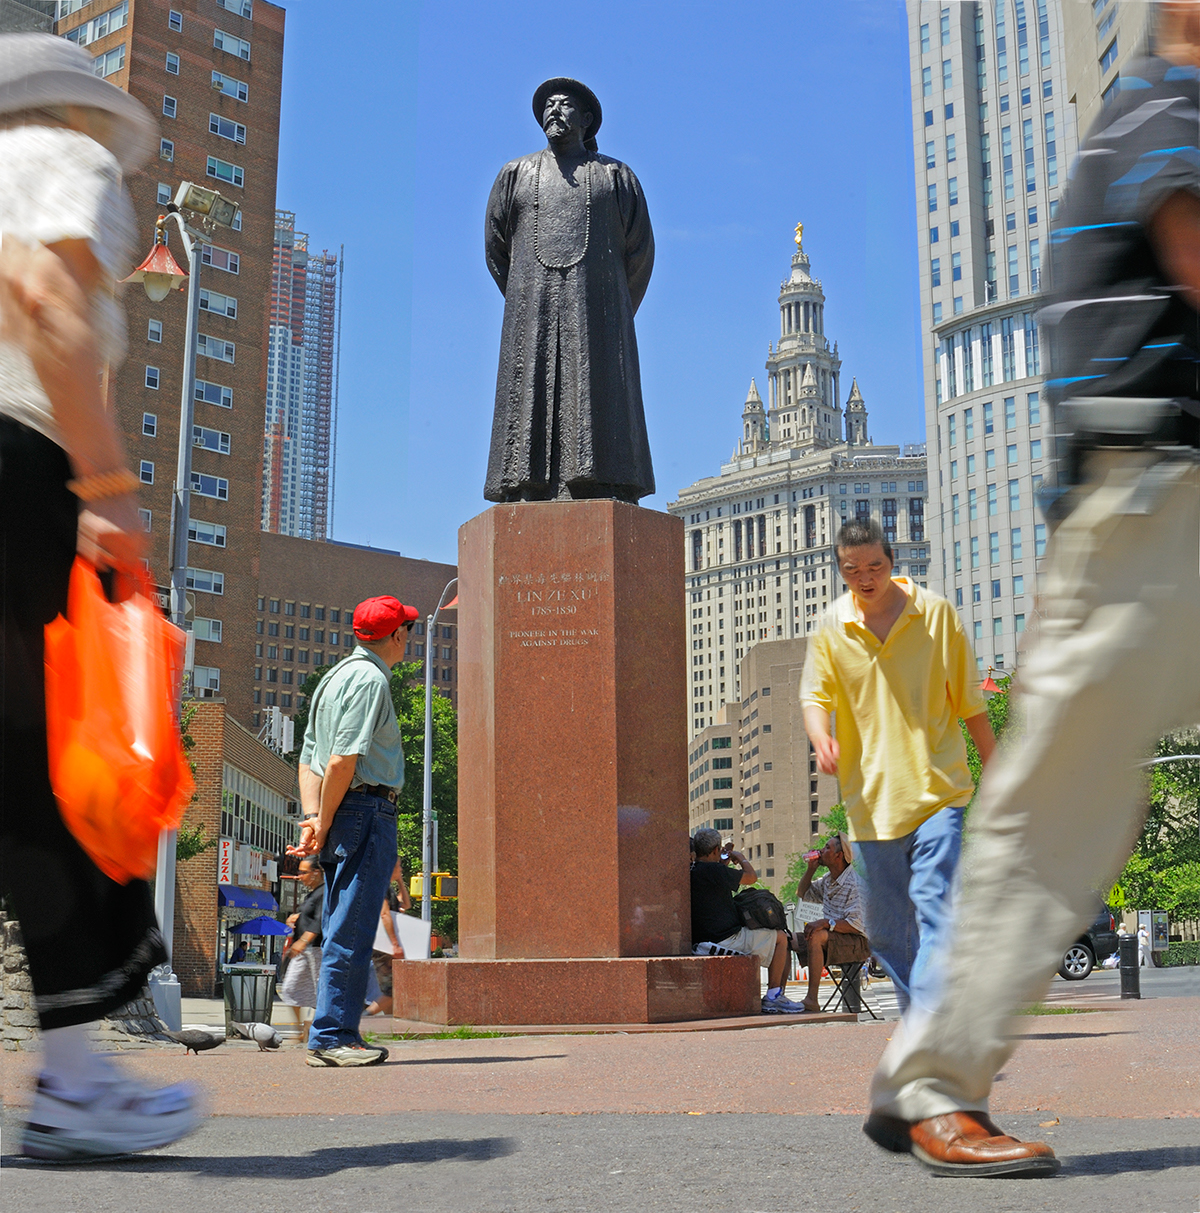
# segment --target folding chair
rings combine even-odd
[[[850,1013],[859,1014],[865,1011],[874,1019],[879,1019],[867,1001],[862,998],[859,986],[859,980],[862,969],[869,961],[865,960],[829,966],[830,977],[834,982],[834,990],[830,993],[822,1007],[823,1012],[836,1012],[843,1009]],[[834,968],[836,968],[839,976],[834,977]]]

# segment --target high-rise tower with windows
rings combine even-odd
[[[908,0],[927,439],[932,487],[929,526],[932,583],[960,609],[982,666],[1006,669],[1015,664],[1021,633],[1034,612],[1035,571],[1045,543],[1045,526],[1033,499],[1052,455],[1036,312],[1042,267],[1048,254],[1049,230],[1077,143],[1065,85],[1062,16],[1057,0],[985,0],[954,4]]]
[[[307,234],[296,231],[294,212],[276,211],[264,443],[262,529],[322,541],[328,538],[331,503],[339,313],[340,256],[327,250],[310,254]]]
[[[139,99],[157,120],[160,136],[156,157],[126,180],[137,218],[139,260],[153,244],[155,221],[184,179],[218,190],[239,206],[232,227],[215,227],[199,247],[200,279],[187,579],[195,644],[193,686],[197,695],[250,704],[262,497],[263,390],[273,245],[285,12],[267,0],[58,0],[55,31],[92,55],[94,72]],[[186,299],[182,291],[152,303],[139,287],[126,287],[122,299],[128,326],[128,355],[123,365],[108,377],[109,396],[126,438],[132,468],[141,475],[141,518],[149,534],[151,571],[160,585],[169,582],[172,491],[176,468],[183,383]],[[185,260],[172,226],[168,237],[176,258]]]

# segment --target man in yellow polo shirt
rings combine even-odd
[[[832,604],[809,643],[800,693],[806,728],[821,772],[838,775],[849,826],[865,877],[867,936],[873,952],[893,980],[902,1007],[932,1005],[938,979],[929,962],[941,934],[950,927],[950,896],[961,849],[963,812],[974,792],[959,720],[963,720],[986,763],[995,744],[981,694],[975,659],[961,622],[949,602],[903,578],[892,578],[892,550],[877,522],[856,520],[841,526],[836,547],[841,575],[849,590]]]

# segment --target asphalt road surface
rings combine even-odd
[[[383,1213],[398,1209],[446,1213],[555,1213],[585,1209],[589,1213],[708,1213],[788,1213],[793,1210],[888,1213],[1092,1213],[1110,1208],[1130,1213],[1196,1213],[1200,1208],[1200,1120],[1080,1119],[1039,1129],[1049,1113],[1003,1117],[1003,1126],[1025,1137],[1044,1136],[1065,1163],[1059,1177],[1046,1180],[957,1180],[931,1177],[910,1158],[884,1154],[862,1136],[859,1117],[756,1115],[498,1115],[420,1114],[336,1117],[213,1118],[188,1140],[160,1153],[84,1167],[47,1167],[13,1157],[16,1122],[10,1112],[4,1119],[4,1206],[27,1213],[160,1213],[164,1210],[213,1209],[239,1213],[280,1210],[290,1213]]]
[[[1142,998],[1163,997],[1200,996],[1200,966],[1184,966],[1169,968],[1155,968],[1147,966],[1140,969],[1139,978]],[[1084,980],[1069,982],[1057,977],[1052,984],[1052,990],[1057,995],[1076,992],[1094,995],[1102,991],[1118,997],[1120,988],[1120,970],[1105,970],[1097,968]]]

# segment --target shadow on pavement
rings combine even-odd
[[[1156,1172],[1188,1167],[1200,1167],[1200,1146],[1165,1146],[1156,1148],[1141,1148],[1134,1150],[1115,1150],[1101,1154],[1062,1158],[1061,1176],[1093,1176],[1114,1175],[1132,1172]]]
[[[243,1179],[247,1177],[290,1179],[324,1178],[348,1170],[450,1161],[487,1162],[516,1153],[519,1147],[515,1139],[507,1137],[485,1137],[476,1139],[446,1138],[419,1141],[345,1146],[314,1150],[308,1154],[281,1159],[278,1155],[183,1156],[167,1154],[148,1154],[96,1161],[83,1166],[87,1173],[106,1171],[163,1175],[188,1173],[218,1178]],[[5,1156],[5,1169],[43,1169],[46,1164],[18,1156]]]
[[[511,1062],[526,1062],[536,1060],[566,1058],[566,1054],[546,1054],[548,1055],[514,1056],[445,1057],[437,1058],[414,1059],[398,1058],[400,1064],[407,1066],[430,1065],[472,1065]]]
[[[1051,1040],[1094,1039],[1108,1036],[1127,1035],[1137,1034],[1131,1031],[1119,1030],[1120,1031],[1090,1033],[1076,1032],[1044,1032],[1022,1033],[1008,1038],[1016,1040]]]

